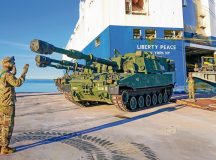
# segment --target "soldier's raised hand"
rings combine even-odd
[[[25,64],[25,67],[24,65],[22,74],[24,77],[27,73],[29,68],[29,64]]]

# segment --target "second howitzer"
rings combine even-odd
[[[78,64],[66,61],[62,61],[49,58],[44,56],[38,55],[35,58],[36,65],[39,67],[43,68],[50,67],[58,69],[64,70],[66,71],[64,75],[63,76],[58,78],[54,80],[58,90],[59,91],[63,93],[64,93],[64,87],[69,84],[70,77],[68,73],[70,71],[74,70],[76,68],[80,67],[80,68],[84,66],[82,65],[78,65]]]
[[[175,65],[173,61],[169,59],[156,56],[149,52],[136,51],[135,53],[128,53],[121,55],[116,49],[114,56],[110,59],[103,59],[95,57],[92,55],[87,55],[75,50],[67,50],[56,47],[46,42],[39,40],[33,40],[31,44],[31,48],[34,52],[47,55],[55,52],[66,55],[74,59],[82,59],[86,61],[86,65],[83,66],[84,69],[77,72],[73,72],[68,83],[64,88],[64,91],[72,102],[84,106],[87,104],[92,104],[102,102],[113,104],[119,109],[125,111],[135,111],[149,107],[159,105],[168,102],[172,95],[174,84],[175,86]]]

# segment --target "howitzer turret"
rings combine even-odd
[[[82,59],[86,61],[87,62],[95,62],[110,66],[114,67],[118,67],[117,63],[110,60],[103,59],[95,57],[91,54],[87,55],[75,50],[66,50],[61,48],[55,47],[55,46],[44,41],[38,40],[36,39],[31,41],[30,47],[32,51],[40,54],[49,55],[53,53],[54,52],[66,55],[71,58],[76,59]]]

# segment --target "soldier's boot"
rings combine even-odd
[[[191,97],[194,103],[195,102],[196,102],[195,96],[195,92],[194,91],[191,93]]]
[[[15,152],[17,150],[15,148],[5,147],[1,147],[1,153],[0,154],[10,154]]]
[[[197,101],[194,95],[193,97],[193,101],[196,102]]]

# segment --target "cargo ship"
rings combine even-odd
[[[79,19],[73,33],[70,38],[66,47],[66,49],[74,49],[82,52],[86,54],[93,54],[98,57],[105,58],[111,58],[114,54],[114,49],[116,49],[122,54],[129,52],[134,52],[138,50],[144,51],[148,51],[155,55],[169,58],[175,61],[176,65],[176,91],[183,91],[186,84],[187,74],[190,70],[190,66],[201,63],[201,56],[213,56],[216,52],[216,8],[214,0],[132,0],[80,0],[79,9]],[[66,55],[62,59],[69,59]]]

